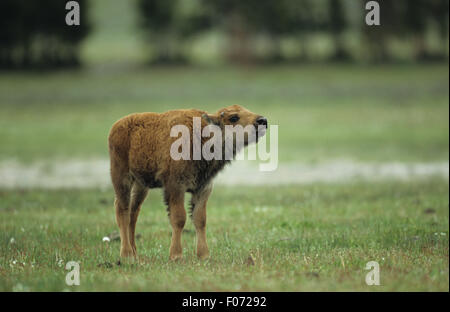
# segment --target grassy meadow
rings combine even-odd
[[[448,184],[438,179],[411,183],[359,183],[331,185],[319,184],[305,186],[263,187],[231,187],[215,189],[211,197],[209,206],[208,237],[212,257],[206,261],[197,261],[194,248],[195,230],[189,221],[183,234],[184,258],[181,262],[168,262],[168,251],[171,231],[159,191],[152,191],[143,207],[137,228],[142,237],[136,241],[140,256],[138,264],[116,265],[119,254],[119,241],[102,242],[102,237],[115,230],[112,191],[84,190],[51,191],[47,190],[13,191],[1,191],[0,276],[0,291],[261,291],[448,291],[448,226]],[[64,264],[71,260],[81,263],[80,286],[66,286]],[[365,264],[370,261],[379,261],[381,286],[366,286],[365,281]]]
[[[284,162],[312,162],[340,158],[373,162],[400,161],[440,161],[448,159],[449,122],[448,89],[448,69],[447,65],[421,66],[385,66],[373,67],[326,65],[307,65],[300,67],[249,68],[245,70],[216,68],[194,68],[116,69],[42,74],[16,73],[0,74],[0,159],[16,159],[27,162],[37,159],[107,157],[106,139],[111,125],[118,119],[129,113],[151,111],[159,112],[180,108],[197,108],[214,112],[224,106],[239,104],[268,117],[269,124],[279,125],[279,159]]]

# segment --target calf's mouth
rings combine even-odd
[[[267,130],[268,124],[267,120],[265,117],[261,116],[259,116],[256,120],[254,125],[256,130],[256,142],[258,142],[259,138],[264,136]]]

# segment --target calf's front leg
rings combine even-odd
[[[175,190],[165,189],[165,196],[168,207],[168,211],[169,215],[170,223],[172,227],[172,235],[170,249],[170,259],[173,260],[182,259],[182,254],[181,235],[185,224],[186,218],[186,212],[184,206],[184,192],[179,190]]]
[[[197,241],[197,254],[198,258],[203,259],[209,258],[210,253],[208,247],[206,237],[206,204],[212,189],[212,185],[209,185],[202,190],[198,192],[193,194],[191,201],[191,214],[194,225],[196,229]]]

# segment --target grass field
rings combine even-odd
[[[186,68],[136,69],[84,72],[64,72],[53,74],[0,74],[0,159],[15,158],[26,162],[38,158],[107,157],[106,139],[112,123],[123,116],[133,112],[152,111],[160,112],[177,108],[196,108],[214,111],[224,106],[239,104],[268,117],[269,123],[279,125],[279,156],[281,161],[310,162],[340,158],[368,161],[438,161],[448,159],[449,121],[448,69],[447,65],[374,67],[316,65],[318,66],[259,68],[245,70],[229,69],[190,69]]]
[[[208,236],[212,258],[204,262],[197,261],[194,255],[194,229],[189,221],[184,235],[185,259],[177,264],[168,262],[170,227],[159,191],[152,191],[144,205],[136,230],[142,235],[138,241],[140,264],[115,266],[119,251],[119,242],[103,243],[101,238],[116,230],[112,190],[83,189],[51,190],[44,189],[0,189],[0,291],[85,291],[147,290],[214,291],[218,290],[317,291],[323,290],[340,291],[449,291],[449,202],[448,179],[431,178],[406,181],[363,182],[257,187],[216,187],[211,197],[208,210]],[[347,159],[365,162],[387,162],[424,163],[449,161],[448,65],[363,67],[359,66],[312,65],[296,68],[283,67],[238,69],[208,68],[163,68],[157,69],[99,68],[92,70],[48,74],[36,73],[0,73],[0,162],[15,159],[26,164],[43,160],[107,158],[106,137],[114,120],[132,112],[194,107],[214,111],[223,106],[238,103],[267,116],[270,124],[279,124],[279,161],[305,164],[337,159]],[[81,286],[66,287],[64,263],[72,260],[81,262]],[[370,261],[380,262],[381,286],[366,286],[364,265]],[[255,264],[247,264],[250,254]]]
[[[116,229],[112,208],[113,193],[93,190],[49,191],[42,190],[1,192],[0,275],[0,290],[60,291],[65,290],[88,291],[256,291],[448,291],[449,284],[448,257],[449,198],[447,181],[431,180],[414,183],[380,183],[331,185],[321,184],[299,187],[295,185],[275,188],[223,188],[214,192],[209,203],[208,237],[212,256],[210,260],[202,262],[197,260],[194,251],[195,230],[189,221],[183,235],[184,259],[176,264],[168,262],[168,250],[171,231],[159,191],[151,192],[142,210],[136,231],[143,236],[136,242],[141,258],[138,265],[115,265],[119,251],[119,242],[103,243],[102,238]],[[65,263],[72,260],[81,262],[81,286],[65,286]],[[379,261],[381,286],[366,286],[365,281],[365,264],[370,261]],[[254,261],[253,265],[248,262],[250,254]]]

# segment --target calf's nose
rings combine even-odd
[[[267,119],[265,117],[261,116],[256,119],[256,123],[259,125],[262,125],[267,126]]]

